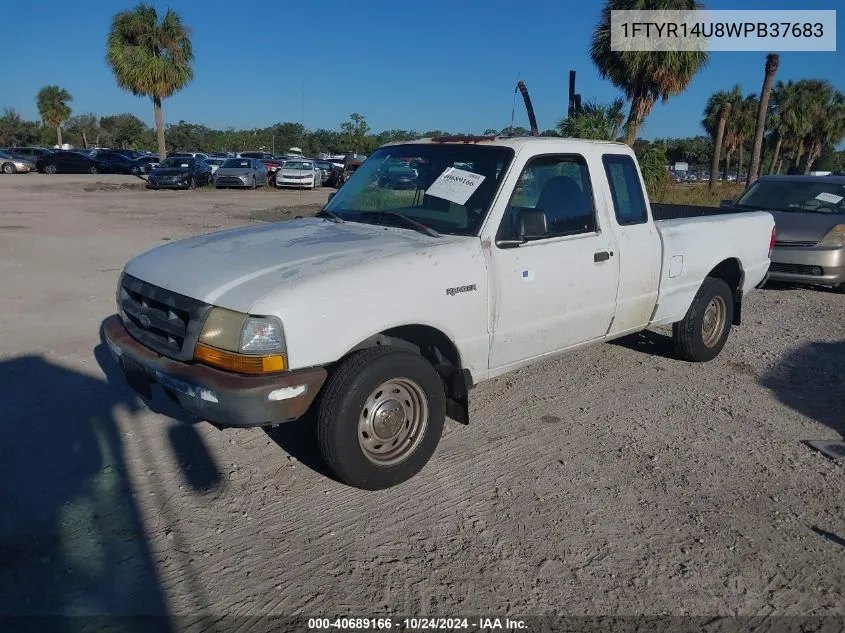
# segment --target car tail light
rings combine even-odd
[[[769,252],[768,254],[770,259],[772,253],[775,246],[776,238],[776,227],[773,227],[772,230],[770,240]]]

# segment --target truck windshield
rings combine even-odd
[[[382,224],[393,214],[399,214],[423,224],[439,233],[458,235],[476,235],[488,211],[494,196],[514,155],[512,148],[498,146],[463,144],[416,143],[383,147],[376,151],[360,166],[324,209],[347,221]]]
[[[832,214],[845,214],[845,186],[840,178],[820,177],[806,180],[757,180],[737,201],[735,206],[742,208],[789,212],[808,212]]]

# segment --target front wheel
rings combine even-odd
[[[252,179],[251,185],[251,189],[255,190],[257,187],[257,185],[255,176],[253,176]]]
[[[16,173],[16,168],[14,164],[10,162],[9,162],[2,164],[2,169],[3,173],[8,174],[12,174]]]
[[[366,490],[384,489],[406,481],[423,469],[435,451],[445,423],[446,403],[443,382],[433,366],[420,355],[386,346],[362,350],[343,361],[324,386],[317,408],[317,434],[320,451],[327,465],[343,483]]]
[[[140,174],[140,168],[136,166],[132,166],[130,169],[130,175],[136,176]]]
[[[712,360],[720,353],[726,342],[732,325],[734,310],[734,298],[730,287],[722,279],[707,277],[702,284],[683,320],[673,324],[672,342],[676,353],[683,359],[695,362],[704,362]]]
[[[48,165],[44,167],[44,172],[47,174],[55,174],[57,173],[57,169],[55,165]]]
[[[88,171],[89,171],[90,174],[95,175],[99,174],[99,169],[95,166],[91,166]]]
[[[193,190],[197,188],[197,181],[196,177],[191,177],[189,183],[189,189]]]

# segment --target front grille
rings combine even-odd
[[[798,264],[792,264],[772,262],[770,266],[770,272],[778,272],[790,274],[794,274],[816,276],[821,276],[825,273],[821,267]]]
[[[786,248],[793,247],[813,247],[817,245],[817,242],[813,241],[794,241],[776,240],[775,245],[777,247],[782,247]]]
[[[240,178],[236,177],[228,176],[221,176],[217,178],[216,183],[217,185],[228,186],[244,186],[243,182]]]
[[[179,360],[190,360],[193,356],[194,348],[206,316],[211,306],[202,302],[147,283],[124,273],[118,299],[122,318],[127,331],[137,340],[151,349],[163,355]]]

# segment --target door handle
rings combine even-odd
[[[602,251],[594,254],[594,262],[598,262],[607,261],[613,254],[612,252]]]

